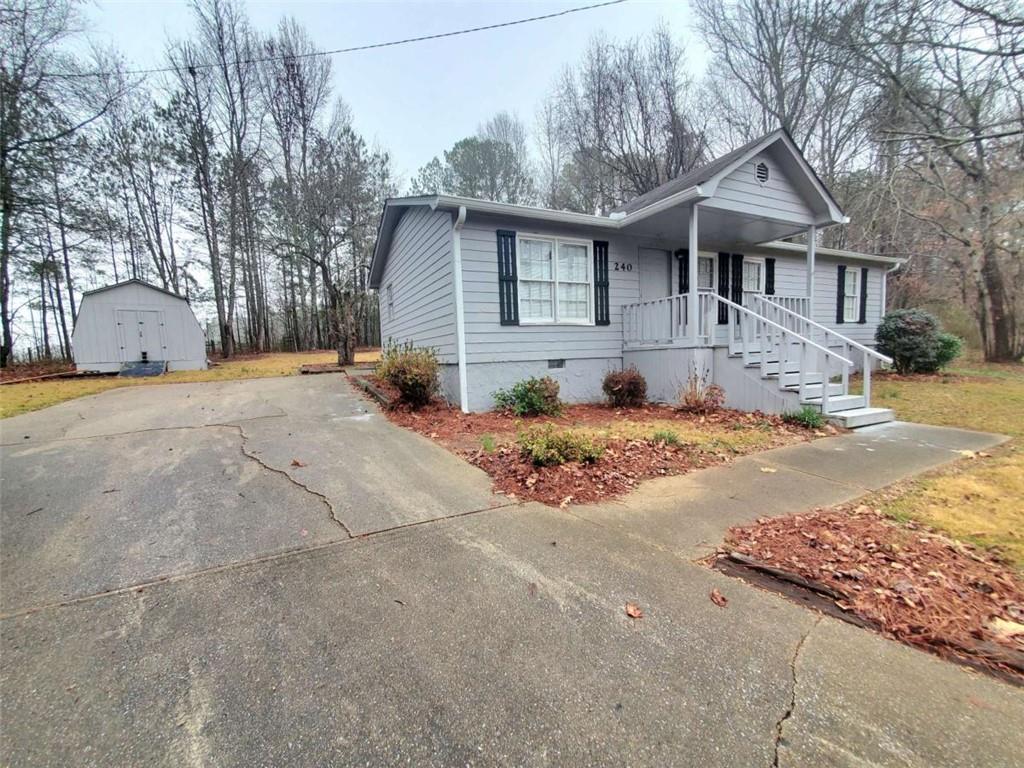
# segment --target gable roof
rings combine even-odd
[[[818,226],[827,226],[848,221],[837,202],[806,160],[787,131],[778,129],[654,189],[616,208],[607,216],[586,214],[440,194],[386,199],[380,219],[370,272],[370,288],[379,288],[394,230],[405,211],[413,207],[428,206],[432,210],[450,211],[454,217],[461,208],[478,213],[553,223],[580,225],[596,229],[638,231],[629,229],[632,225],[674,207],[713,198],[720,181],[749,160],[764,152],[772,152],[816,213]]]
[[[137,278],[131,279],[83,292],[82,297],[88,296],[134,284],[142,286],[181,300],[189,303],[187,298],[171,291]]]
[[[844,221],[846,217],[830,192],[804,157],[787,131],[780,128],[766,135],[749,142],[736,149],[661,185],[613,209],[612,213],[634,214],[682,191],[707,185],[708,189],[701,189],[702,194],[712,196],[719,181],[748,160],[774,146],[782,147],[798,170],[803,172],[811,186],[828,209],[831,216],[837,223]]]

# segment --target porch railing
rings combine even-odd
[[[830,380],[837,375],[842,379],[841,395],[848,394],[849,372],[853,365],[852,360],[753,310],[714,294],[707,294],[712,299],[708,303],[707,313],[717,315],[717,304],[727,306],[729,350],[731,354],[741,354],[745,365],[760,366],[762,379],[776,378],[779,390],[791,388],[794,373],[800,401],[805,401],[810,397],[809,387],[820,387],[821,411],[825,414],[830,413]],[[820,374],[821,384],[809,381],[811,374]],[[865,394],[865,406],[869,402]]]
[[[702,292],[698,296],[698,322],[696,333],[688,325],[688,294],[678,294],[654,300],[623,305],[623,336],[626,347],[660,346],[697,346],[711,343],[715,320],[709,317],[708,308],[712,303],[711,294]]]
[[[892,364],[892,359],[821,324],[814,321],[807,315],[798,313],[776,299],[783,297],[756,296],[754,306],[758,313],[783,326],[791,329],[827,348],[841,350],[843,357],[852,358],[854,351],[862,356],[861,365],[863,380],[863,394],[866,406],[870,404],[872,360],[877,363]],[[843,376],[844,393],[848,388],[848,370],[844,370]]]

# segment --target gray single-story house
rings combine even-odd
[[[530,376],[551,376],[560,383],[562,398],[570,402],[597,401],[605,372],[635,365],[647,379],[650,399],[672,402],[693,372],[723,386],[729,407],[779,413],[810,405],[849,427],[891,420],[891,411],[870,407],[870,370],[885,359],[873,349],[875,329],[884,311],[886,274],[900,259],[815,247],[817,230],[849,221],[786,132],[780,129],[638,197],[605,216],[585,214],[442,195],[388,199],[383,209],[369,283],[379,291],[382,340],[435,348],[442,362],[442,393],[466,412],[491,409],[494,392]],[[849,374],[866,371],[864,394],[849,393]],[[806,245],[784,241],[804,234]]]

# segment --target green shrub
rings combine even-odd
[[[954,359],[962,349],[962,342],[958,337],[940,332],[939,324],[934,315],[919,309],[900,309],[888,313],[879,325],[876,334],[879,352],[893,358],[895,370],[901,374],[924,373],[934,373]]]
[[[647,382],[634,365],[626,369],[617,371],[609,371],[604,378],[602,388],[605,395],[613,406],[618,407],[640,406],[646,401]]]
[[[481,436],[481,441],[482,449],[487,453],[493,453],[496,448],[496,442],[494,436],[490,434],[485,434]]]
[[[553,466],[571,462],[594,463],[604,454],[604,448],[587,435],[569,430],[556,430],[551,424],[537,427],[518,434],[517,441],[523,456],[537,466]]]
[[[430,348],[414,348],[411,343],[400,345],[390,343],[384,349],[375,373],[399,390],[401,400],[415,409],[428,404],[437,390],[439,365],[435,351]]]
[[[812,406],[806,405],[801,410],[784,414],[783,418],[784,422],[810,429],[819,429],[825,425],[826,420],[822,413]]]
[[[681,441],[677,433],[671,430],[665,429],[655,431],[652,435],[652,441],[656,443],[664,443],[665,445],[676,446],[681,445]]]
[[[507,390],[500,390],[494,393],[494,398],[497,409],[510,412],[518,416],[557,415],[562,411],[562,403],[558,400],[559,384],[548,376],[540,378],[530,378],[517,383]]]
[[[937,362],[940,369],[946,367],[956,358],[961,354],[963,347],[963,340],[959,337],[950,333],[941,332],[938,336],[938,341]]]
[[[707,414],[718,410],[723,406],[725,399],[725,392],[719,385],[707,382],[709,373],[707,369],[699,374],[692,364],[687,382],[680,391],[679,400],[679,406],[680,410],[698,414]]]

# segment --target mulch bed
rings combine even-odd
[[[784,423],[779,416],[724,410],[702,416],[686,413],[665,405],[650,404],[634,408],[619,408],[598,404],[568,405],[559,416],[524,418],[501,412],[463,413],[458,408],[437,401],[415,411],[397,404],[397,390],[376,376],[359,377],[393,404],[384,411],[392,422],[433,439],[491,475],[497,491],[514,498],[564,506],[573,503],[592,503],[631,492],[643,479],[679,474],[729,461],[739,454],[725,449],[715,450],[687,444],[673,445],[639,439],[609,439],[603,456],[592,464],[573,462],[559,466],[537,467],[523,457],[514,442],[517,432],[535,425],[553,424],[560,427],[601,427],[625,419],[633,422],[674,421],[708,429],[763,429],[772,436],[767,445],[757,446],[758,451],[836,433],[834,427],[818,433]],[[496,444],[493,451],[483,450],[481,437],[489,434]]]
[[[716,563],[732,574],[746,570],[773,577],[783,593],[794,584],[808,588],[857,623],[868,625],[891,637],[950,659],[995,672],[1002,678],[1024,685],[1024,584],[1011,568],[966,545],[950,539],[919,523],[897,524],[864,505],[769,519],[759,519],[755,524],[731,528]],[[765,587],[764,579],[751,579]]]

